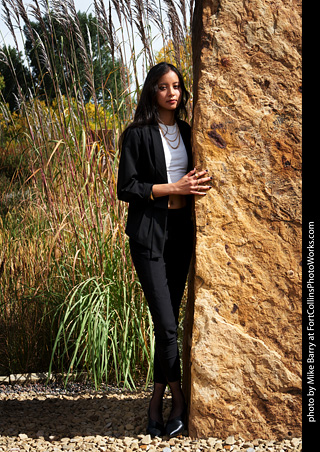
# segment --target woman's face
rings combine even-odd
[[[159,79],[158,84],[158,90],[156,94],[156,98],[158,106],[158,110],[161,117],[161,112],[174,111],[179,105],[181,101],[182,93],[178,76],[175,72],[170,70]]]

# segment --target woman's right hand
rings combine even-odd
[[[200,171],[198,172],[195,168],[189,172],[178,181],[174,184],[176,189],[176,194],[185,195],[193,194],[195,195],[199,195],[203,196],[207,194],[207,191],[213,187],[210,185],[205,185],[212,180],[212,177],[208,176],[208,170]]]

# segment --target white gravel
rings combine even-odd
[[[178,438],[153,438],[145,434],[147,408],[150,398],[150,391],[140,390],[135,392],[123,391],[110,387],[104,387],[99,392],[80,384],[71,384],[65,389],[58,385],[45,386],[40,384],[23,385],[4,385],[0,386],[0,452],[58,452],[62,451],[131,452],[135,451],[162,452],[225,452],[285,452],[302,450],[302,438],[289,438],[279,441],[258,438],[252,441],[246,441],[239,435],[218,438],[213,435],[209,438],[193,440],[187,433]],[[166,417],[170,410],[170,399],[167,395],[164,405]]]

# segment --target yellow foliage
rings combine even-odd
[[[90,102],[86,104],[79,103],[74,99],[69,100],[63,95],[59,101],[55,98],[49,107],[45,101],[37,99],[33,99],[24,103],[19,111],[10,112],[8,105],[0,104],[0,145],[6,147],[14,141],[25,141],[36,135],[42,139],[61,139],[61,125],[72,128],[75,133],[82,131],[84,127],[87,130],[97,130],[103,128],[112,128],[116,118],[111,116],[109,112],[100,105],[96,105]]]

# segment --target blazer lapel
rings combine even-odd
[[[168,183],[167,176],[167,172],[164,151],[162,141],[160,134],[159,126],[155,125],[150,126],[153,143],[155,164],[156,174],[159,182],[164,183]]]

